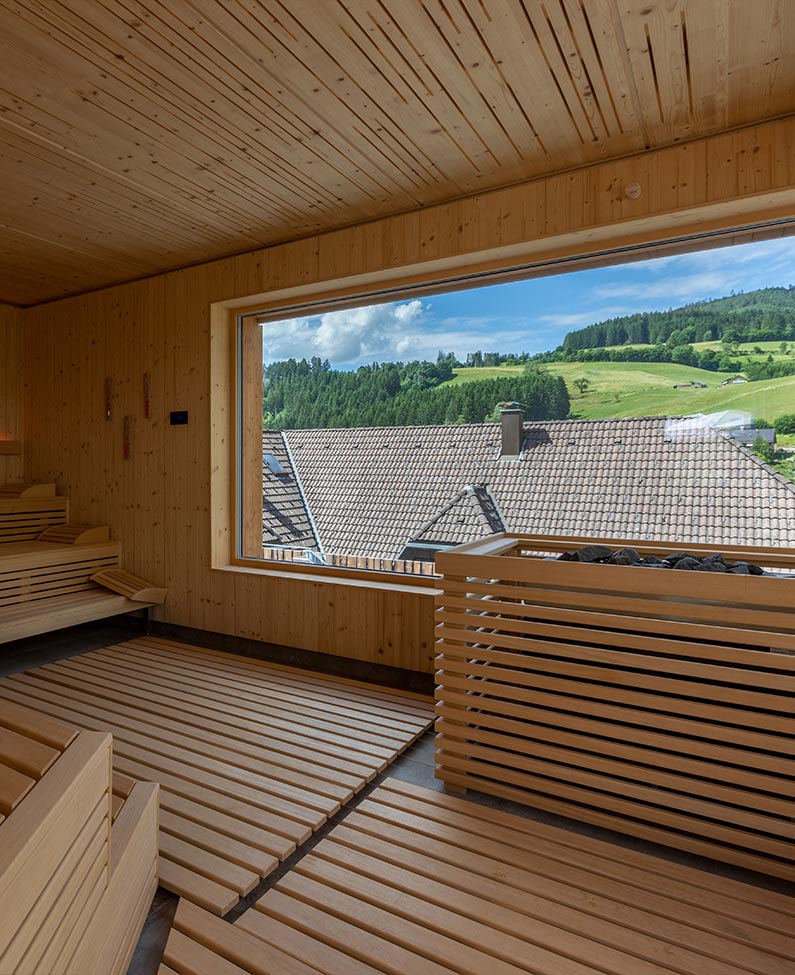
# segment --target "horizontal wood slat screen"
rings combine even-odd
[[[504,535],[439,554],[436,563],[444,578],[436,612],[438,647],[437,727],[438,775],[453,790],[471,788],[771,875],[795,880],[795,576],[795,551],[721,548],[727,558],[746,558],[776,571],[764,576],[742,576],[556,561],[554,554],[586,541]],[[660,556],[672,547],[625,541],[617,542]],[[693,545],[703,556],[719,550]]]

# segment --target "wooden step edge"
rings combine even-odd
[[[12,440],[0,439],[0,455],[22,455],[22,445],[20,441],[16,440]]]
[[[21,483],[11,483],[0,485],[0,498],[4,497],[19,498],[48,498],[56,496],[56,487],[55,483]]]
[[[95,526],[75,524],[64,524],[49,527],[40,533],[37,538],[38,541],[70,545],[86,545],[110,541],[110,532],[108,526]]]

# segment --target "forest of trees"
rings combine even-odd
[[[762,289],[708,301],[703,301],[662,312],[639,313],[603,321],[567,334],[561,348],[564,353],[629,344],[645,344],[679,347],[693,343],[725,340],[730,344],[752,341],[795,340],[795,286]]]
[[[477,423],[497,419],[499,403],[516,402],[523,404],[528,419],[560,419],[569,416],[570,401],[563,379],[537,369],[527,369],[524,374],[453,385],[440,385],[453,377],[452,362],[441,354],[435,363],[425,361],[376,363],[351,371],[336,370],[318,358],[280,361],[265,367],[263,409],[264,426],[271,429],[299,429],[368,426],[391,426],[456,423]]]

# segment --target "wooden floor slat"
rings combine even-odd
[[[58,724],[113,733],[115,778],[112,800],[116,814],[135,780],[161,783],[160,875],[163,885],[212,913],[223,915],[428,728],[434,718],[432,700],[373,687],[153,638],[141,638],[0,680],[0,816],[18,795],[25,768],[37,769],[49,759],[48,749],[63,737]],[[39,747],[21,749],[15,738],[21,715],[37,726]]]
[[[254,975],[283,969],[268,965],[274,949],[325,975],[567,975],[791,975],[795,970],[795,901],[783,895],[624,847],[391,779],[378,788],[231,927],[251,937],[247,942],[216,926],[223,923],[190,905],[179,909],[164,961],[178,973],[211,972]]]
[[[173,685],[154,672],[147,677],[138,673],[130,674],[120,666],[99,667],[96,661],[89,664],[78,657],[66,661],[40,668],[40,674],[56,682],[64,675],[83,680],[85,684],[107,691],[109,683],[114,680],[132,696],[145,696],[149,701],[160,702],[164,706],[186,711],[197,707],[207,709],[217,720],[221,715],[233,720],[242,719],[255,729],[259,726],[295,729],[302,737],[344,744],[356,755],[374,756],[390,760],[396,750],[394,740],[387,740],[375,735],[366,736],[347,731],[345,727],[321,721],[305,719],[298,723],[291,709],[264,707],[245,707],[237,695],[226,701],[221,701],[215,692],[200,693],[196,687],[190,693],[185,685]]]

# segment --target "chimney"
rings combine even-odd
[[[524,414],[523,409],[516,407],[501,410],[501,445],[500,460],[518,459],[522,449],[524,434]]]

